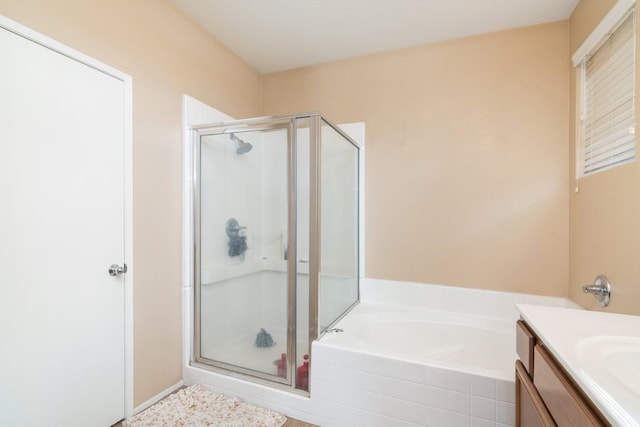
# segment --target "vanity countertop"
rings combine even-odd
[[[640,426],[640,316],[618,314],[566,308],[518,304],[517,308],[528,325],[540,338],[549,350],[604,415],[613,425]]]

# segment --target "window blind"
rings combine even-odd
[[[635,15],[632,10],[613,31],[607,34],[603,42],[589,55],[581,63],[583,75],[582,148],[581,153],[582,175],[589,175],[634,160],[636,151],[634,98],[635,86]]]

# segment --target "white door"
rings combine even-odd
[[[0,27],[0,426],[109,426],[125,416],[124,288],[126,275],[111,277],[107,271],[111,264],[123,264],[125,257],[125,205],[124,188],[125,94],[123,81]]]

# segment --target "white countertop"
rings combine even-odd
[[[640,316],[636,316],[556,307],[517,304],[522,317],[560,363],[613,425],[640,426]]]

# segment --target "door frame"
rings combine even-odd
[[[124,133],[123,137],[124,149],[124,211],[125,229],[124,244],[124,262],[128,267],[127,273],[123,275],[124,285],[124,364],[125,404],[123,417],[128,418],[134,415],[134,387],[133,364],[134,357],[133,348],[134,341],[133,326],[133,280],[134,276],[133,249],[133,166],[132,145],[133,141],[132,90],[132,78],[128,75],[29,28],[4,16],[0,15],[0,28],[4,29],[89,67],[115,78],[123,83],[123,89]]]

